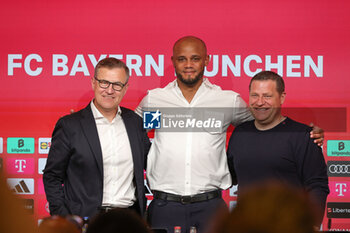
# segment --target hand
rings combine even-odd
[[[315,142],[318,146],[322,146],[323,145],[324,137],[324,130],[321,128],[317,126],[312,123],[311,122],[309,126],[313,128],[311,132],[310,133],[310,138],[316,139],[314,140],[314,144]]]

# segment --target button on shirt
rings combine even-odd
[[[248,120],[253,119],[243,99],[236,92],[223,90],[218,86],[212,84],[205,78],[202,84],[198,90],[190,103],[186,100],[177,84],[176,80],[170,83],[164,88],[159,88],[149,91],[135,111],[141,116],[143,111],[147,110],[147,108],[213,108],[222,108],[223,112],[219,114],[223,123],[221,130],[214,132],[196,132],[192,131],[182,132],[164,132],[159,130],[155,130],[154,139],[148,156],[147,169],[147,176],[151,189],[181,195],[192,195],[218,189],[226,189],[230,187],[232,182],[227,163],[226,150],[226,130],[230,124],[237,125]]]
[[[124,123],[121,117],[121,110],[118,106],[118,111],[114,119],[110,122],[101,114],[91,101],[91,108],[96,124],[102,152],[103,162],[103,195],[102,206],[112,206],[125,208],[131,206],[136,199],[135,194],[135,186],[133,183],[133,176],[134,168],[132,155],[129,140]]]

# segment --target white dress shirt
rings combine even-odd
[[[92,100],[91,107],[96,124],[102,152],[103,162],[103,193],[102,206],[112,206],[126,208],[133,205],[134,201],[136,200],[135,191],[135,185],[133,184],[134,168],[130,144],[124,123],[121,117],[121,110],[118,105],[118,111],[114,119],[110,122],[99,112]]]
[[[140,103],[135,112],[142,116],[142,112],[150,108],[221,108],[226,110],[219,114],[223,122],[221,130],[214,132],[203,131],[199,132],[195,132],[190,130],[186,132],[164,132],[160,130],[155,130],[154,139],[148,155],[147,170],[147,176],[151,189],[181,195],[192,195],[219,189],[228,189],[232,184],[232,182],[228,167],[226,153],[226,130],[230,124],[237,125],[245,121],[253,119],[243,99],[236,92],[223,90],[218,86],[212,84],[206,78],[198,90],[190,104],[184,97],[176,81],[170,82],[166,87],[150,90]]]

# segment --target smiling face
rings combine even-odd
[[[117,108],[126,92],[128,87],[127,83],[121,91],[115,91],[112,87],[111,83],[108,88],[104,89],[99,86],[99,82],[94,78],[92,80],[92,87],[94,91],[95,96],[94,100],[94,104],[101,114],[108,118],[112,115],[114,117],[117,111]],[[98,69],[96,77],[99,80],[104,80],[115,83],[116,82],[120,82],[124,84],[127,82],[127,76],[125,70],[122,68],[111,68],[102,67]]]
[[[197,38],[193,37],[184,37],[175,43],[173,50],[172,60],[178,80],[184,84],[189,86],[193,86],[201,81],[204,73],[205,66],[208,64],[209,60],[204,42]]]
[[[283,104],[285,97],[285,92],[280,94],[277,90],[276,85],[276,81],[270,80],[257,80],[252,82],[250,87],[249,102],[250,109],[255,119],[255,123],[258,128],[262,129],[266,129],[271,128],[278,124],[282,118],[281,111],[281,105]]]

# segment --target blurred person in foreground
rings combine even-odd
[[[228,162],[234,183],[238,183],[238,197],[241,191],[252,186],[268,180],[276,180],[296,187],[305,189],[311,196],[314,203],[319,209],[319,214],[316,225],[320,225],[322,220],[327,196],[329,192],[328,182],[327,169],[321,148],[310,139],[311,127],[295,121],[281,114],[281,108],[286,96],[284,82],[281,76],[271,71],[264,71],[255,75],[251,80],[249,87],[249,107],[255,119],[244,123],[236,127],[230,139],[227,152],[228,156]]]
[[[317,219],[315,211],[311,202],[308,198],[308,195],[300,189],[280,183],[275,183],[269,182],[267,183],[263,183],[245,190],[240,195],[236,206],[231,213],[219,219],[216,227],[214,231],[216,233],[312,233],[316,232],[314,227]]]
[[[39,225],[39,233],[81,233],[82,231],[81,225],[80,225],[72,218],[67,218],[71,216],[67,216],[66,218],[56,215],[43,219]]]
[[[146,222],[138,215],[133,211],[126,209],[117,208],[105,213],[101,213],[95,216],[91,221],[88,226],[86,233],[150,233],[152,232],[149,228]]]
[[[26,210],[24,208],[20,198],[16,197],[9,189],[4,178],[0,172],[0,233],[37,233],[37,226],[32,215]]]
[[[59,119],[53,132],[52,142],[43,176],[44,185],[51,215],[77,215],[83,217],[90,217],[100,212],[107,211],[116,207],[125,208],[130,208],[143,215],[146,205],[144,182],[144,168],[150,144],[147,134],[142,126],[142,119],[132,111],[119,106],[128,88],[129,70],[125,63],[115,58],[105,58],[97,63],[94,75],[90,81],[94,92],[94,98],[84,109]]]

